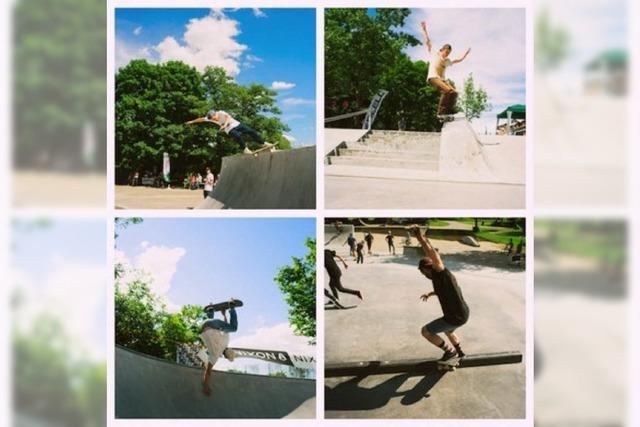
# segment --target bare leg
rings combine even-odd
[[[205,372],[203,380],[203,386],[202,390],[204,394],[208,396],[211,394],[210,379],[213,365],[209,362],[208,361],[206,368],[205,367]]]
[[[459,357],[464,357],[465,353],[461,350],[460,340],[457,335],[453,332],[445,332],[446,335],[458,354]]]
[[[431,333],[428,329],[424,326],[421,331],[422,334],[424,338],[434,345],[440,348],[442,348],[446,347],[446,343],[445,342],[439,335]]]

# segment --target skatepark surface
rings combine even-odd
[[[211,379],[212,391],[210,396],[204,396],[201,385],[203,370],[180,365],[136,352],[117,346],[115,356],[115,418],[315,418],[315,381],[302,379],[286,378],[213,371]]]
[[[327,134],[334,148],[325,156],[325,199],[327,208],[519,208],[525,207],[526,138],[514,136],[477,136],[466,119],[457,119],[444,125],[441,133],[428,132],[374,131],[355,139],[359,135],[352,129],[332,129]]]
[[[471,312],[469,322],[457,331],[466,354],[518,351],[524,355],[524,363],[459,369],[451,373],[434,372],[423,375],[392,374],[355,377],[326,377],[325,382],[325,417],[330,418],[428,418],[432,419],[509,418],[523,418],[525,414],[525,274],[522,268],[510,265],[508,256],[501,252],[502,245],[481,241],[479,249],[466,246],[454,240],[432,239],[432,243],[438,248],[447,267],[455,274]],[[325,309],[325,360],[327,364],[352,362],[438,358],[442,352],[424,339],[420,333],[423,324],[443,315],[436,299],[421,302],[419,296],[432,290],[431,282],[417,271],[418,257],[402,256],[403,238],[399,230],[395,232],[396,255],[388,253],[383,229],[371,231],[374,236],[373,255],[365,255],[364,264],[356,264],[350,257],[342,235],[327,246],[345,258],[349,266],[342,276],[343,286],[362,291],[364,301],[347,294],[340,294],[340,302],[348,309]],[[355,238],[362,240],[365,228],[356,227]],[[335,234],[327,224],[325,240]]]
[[[200,209],[314,209],[316,202],[316,146],[307,147],[261,154],[256,156],[246,155],[236,155],[223,158],[219,181],[214,189],[213,194],[196,207]]]

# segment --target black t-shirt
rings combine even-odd
[[[446,268],[440,272],[433,271],[432,280],[434,291],[440,303],[444,315],[444,319],[449,323],[453,325],[462,325],[467,322],[469,315],[469,309],[464,299],[460,288],[454,275]]]
[[[363,244],[362,242],[358,242],[356,248],[357,252],[362,252],[363,248]]]
[[[324,259],[325,267],[330,276],[340,276],[341,272],[334,258],[336,256],[336,252],[325,248],[324,253]]]
[[[373,241],[373,236],[371,234],[367,234],[366,236],[365,234],[365,239],[367,243],[369,243]]]
[[[394,237],[393,235],[387,235],[386,238],[387,242],[389,245],[393,245],[393,241]]]

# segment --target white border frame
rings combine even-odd
[[[361,216],[366,217],[463,217],[467,216],[490,217],[506,216],[526,217],[528,238],[526,281],[526,398],[524,419],[471,419],[467,420],[413,419],[393,419],[393,424],[431,426],[533,426],[533,253],[533,173],[532,114],[528,119],[526,171],[526,209],[500,210],[483,209],[369,210],[339,209],[325,210],[324,205],[324,113],[324,8],[342,7],[473,8],[524,8],[526,16],[526,98],[527,108],[533,111],[533,13],[532,0],[484,0],[480,2],[472,0],[409,0],[393,5],[391,0],[315,0],[259,0],[230,0],[217,4],[201,0],[155,0],[142,2],[138,0],[109,0],[107,8],[107,234],[108,289],[107,342],[107,425],[209,425],[213,423],[224,425],[267,425],[271,424],[312,425],[317,426],[330,424],[355,425],[388,425],[389,419],[366,419],[324,420],[324,311],[320,303],[323,299],[324,276],[322,268],[317,269],[317,288],[316,397],[316,419],[305,420],[227,419],[115,419],[114,390],[114,318],[113,294],[114,280],[109,267],[113,265],[114,255],[113,222],[116,217],[214,218],[219,217],[249,218],[262,217],[307,217],[316,219],[317,248],[324,246],[324,218],[329,217]],[[115,210],[114,161],[114,100],[115,8],[211,8],[212,6],[242,8],[315,8],[316,15],[316,210],[221,210],[211,211],[158,209]]]

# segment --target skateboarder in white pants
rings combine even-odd
[[[228,333],[237,331],[238,325],[236,312],[232,305],[230,309],[230,322],[227,323],[226,310],[221,311],[224,320],[218,319],[214,319],[214,311],[212,310],[206,312],[208,320],[204,322],[201,328],[202,330],[200,337],[207,349],[208,359],[203,380],[203,393],[209,396],[211,391],[210,384],[211,371],[218,359],[222,356],[231,361],[235,358],[234,351],[228,348],[229,338]]]
[[[421,334],[430,342],[444,351],[441,361],[445,361],[456,357],[464,357],[464,353],[461,348],[460,340],[454,332],[458,328],[466,323],[469,317],[469,309],[464,299],[455,277],[445,266],[438,253],[426,237],[422,235],[418,226],[414,224],[411,228],[427,256],[420,260],[418,267],[419,271],[433,283],[433,292],[423,294],[420,298],[426,302],[430,297],[435,295],[438,299],[443,312],[443,316],[434,320],[422,327]],[[444,333],[449,339],[454,348],[450,346],[437,334]]]
[[[432,50],[432,44],[427,31],[426,22],[422,21],[421,26],[425,44],[430,55],[427,83],[439,90],[441,94],[438,111],[438,116],[441,116],[453,114],[453,109],[457,99],[458,94],[454,88],[445,81],[445,71],[447,67],[462,62],[470,52],[469,47],[461,58],[453,60],[449,59],[452,48],[450,44],[445,44],[436,52]]]
[[[212,122],[218,125],[221,130],[233,138],[239,143],[245,154],[250,154],[251,150],[246,145],[243,135],[246,135],[250,137],[255,141],[268,147],[273,147],[275,145],[267,142],[252,128],[245,124],[240,122],[234,118],[228,113],[221,110],[217,111],[213,109],[206,113],[206,117],[197,118],[193,120],[186,122],[186,124],[192,124],[206,122]]]

